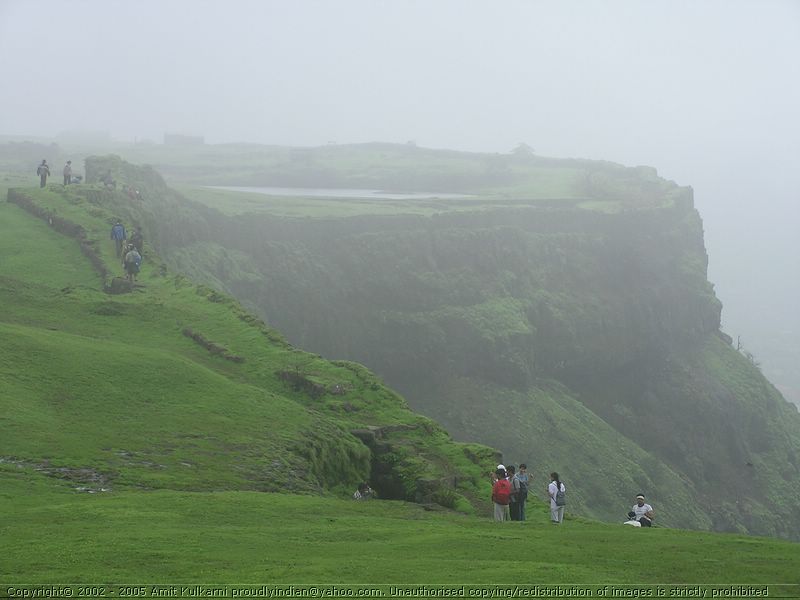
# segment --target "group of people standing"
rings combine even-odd
[[[63,182],[64,186],[81,181],[81,176],[73,176],[72,169],[72,161],[68,160],[63,169]],[[51,174],[50,167],[47,163],[46,159],[43,159],[41,163],[37,168],[37,174],[40,178],[40,187],[43,188],[46,186],[47,179]]]
[[[131,283],[135,281],[140,269],[142,261],[143,239],[141,232],[133,229],[129,239],[124,226],[117,220],[111,230],[110,237],[115,243],[117,258],[121,259],[123,267],[126,273],[126,277]]]
[[[506,466],[499,464],[492,475],[492,499],[494,506],[494,521],[522,521],[526,520],[525,506],[527,501],[530,479],[526,464],[522,463],[519,467],[519,471],[512,465]],[[557,472],[552,472],[547,489],[550,505],[551,522],[558,525],[563,521],[564,509],[566,504],[565,487]]]
[[[513,465],[505,466],[500,463],[492,474],[492,499],[494,506],[494,521],[522,521],[526,520],[525,507],[527,501],[530,477],[527,471],[527,467],[523,462],[517,471]],[[550,506],[550,518],[552,523],[559,524],[563,522],[566,500],[566,488],[557,471],[549,474],[550,481],[546,490]],[[645,502],[644,494],[637,494],[636,503],[628,514],[628,520],[626,524],[641,527],[651,527],[655,516],[652,506]]]

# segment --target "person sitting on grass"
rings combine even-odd
[[[654,516],[654,512],[652,506],[646,503],[645,502],[645,497],[642,493],[636,496],[636,503],[628,514],[629,519],[639,522],[644,527],[651,527]]]
[[[373,491],[370,487],[367,482],[361,482],[358,486],[358,488],[353,495],[353,500],[367,500],[371,499],[374,495]]]

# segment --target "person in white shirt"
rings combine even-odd
[[[551,521],[560,525],[563,521],[564,511],[565,485],[560,481],[558,473],[554,472],[550,474],[551,481],[548,486],[548,493],[550,500]]]
[[[652,506],[646,503],[645,502],[645,497],[642,493],[636,496],[636,503],[628,514],[629,519],[637,521],[644,527],[650,527],[654,518],[654,512]]]

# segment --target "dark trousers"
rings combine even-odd
[[[40,187],[43,188],[46,186],[47,175],[43,174],[40,177]]]
[[[513,521],[518,521],[522,520],[520,515],[520,511],[521,505],[519,502],[511,502],[509,506],[511,519]]]

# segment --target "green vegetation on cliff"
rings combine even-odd
[[[748,368],[734,350],[718,341],[721,306],[708,282],[701,222],[688,190],[657,178],[653,170],[579,161],[534,160],[528,167],[562,170],[565,181],[583,172],[585,196],[543,197],[527,193],[521,183],[506,197],[483,189],[479,198],[441,201],[435,209],[385,214],[366,205],[363,215],[336,218],[313,209],[303,218],[286,217],[282,207],[271,213],[268,200],[247,214],[227,214],[187,201],[153,177],[119,161],[112,165],[123,177],[151,182],[143,209],[130,208],[130,218],[139,219],[171,266],[237,297],[295,343],[326,356],[364,362],[405,395],[412,407],[442,422],[457,439],[486,442],[502,450],[509,462],[527,461],[543,483],[546,472],[557,469],[573,485],[576,507],[586,515],[616,519],[634,493],[645,491],[671,525],[797,537],[798,466],[796,459],[800,419],[755,369]],[[104,169],[109,159],[90,159],[86,174]],[[213,193],[199,198],[213,204]],[[712,366],[728,364],[728,373]]]
[[[86,185],[67,190],[53,184],[46,190],[14,190],[0,207],[0,399],[3,433],[0,443],[0,495],[5,513],[0,529],[1,582],[9,584],[172,582],[367,583],[503,583],[512,569],[520,582],[579,583],[771,584],[770,593],[797,594],[797,585],[798,545],[773,540],[705,534],[662,528],[648,531],[592,522],[570,515],[563,527],[551,527],[539,489],[532,489],[527,523],[495,524],[488,520],[486,472],[497,458],[487,447],[453,443],[439,426],[406,410],[405,403],[359,364],[327,361],[294,348],[227,296],[169,273],[149,242],[139,283],[130,293],[112,294],[121,271],[107,233],[115,216],[156,228],[155,218],[192,218],[194,207],[169,213],[170,192],[153,187],[138,207],[121,194]],[[548,414],[560,415],[567,431],[598,439],[597,452],[605,447],[596,417],[552,380],[533,394]],[[509,336],[525,329],[521,302],[515,300],[486,301],[463,313],[488,335]],[[359,503],[344,499],[356,481],[369,475],[390,496],[451,504],[469,513],[476,504],[482,511],[478,517],[390,501]],[[576,476],[570,483],[570,512],[590,493]],[[724,372],[732,368],[724,351],[708,370]],[[193,239],[195,230],[171,237],[166,229],[164,240]],[[744,372],[737,384],[752,388],[752,379]],[[631,442],[622,442],[637,457],[642,456]],[[495,319],[504,325],[496,330],[486,323]]]
[[[122,272],[107,234],[114,219],[114,192],[85,188],[65,190],[55,185],[48,190],[10,191],[9,199],[46,218],[39,221],[12,204],[3,203],[0,301],[4,308],[0,324],[0,394],[5,422],[0,454],[6,462],[37,468],[93,488],[212,490],[235,489],[351,492],[358,480],[378,477],[390,497],[433,501],[448,496],[450,504],[472,511],[464,496],[477,505],[485,505],[481,480],[496,458],[488,448],[454,445],[438,425],[407,410],[405,403],[360,365],[329,362],[294,348],[227,297],[167,272],[150,246],[138,284],[129,294],[110,295],[105,291],[121,287],[114,277]],[[392,456],[379,456],[364,443],[365,439]]]

